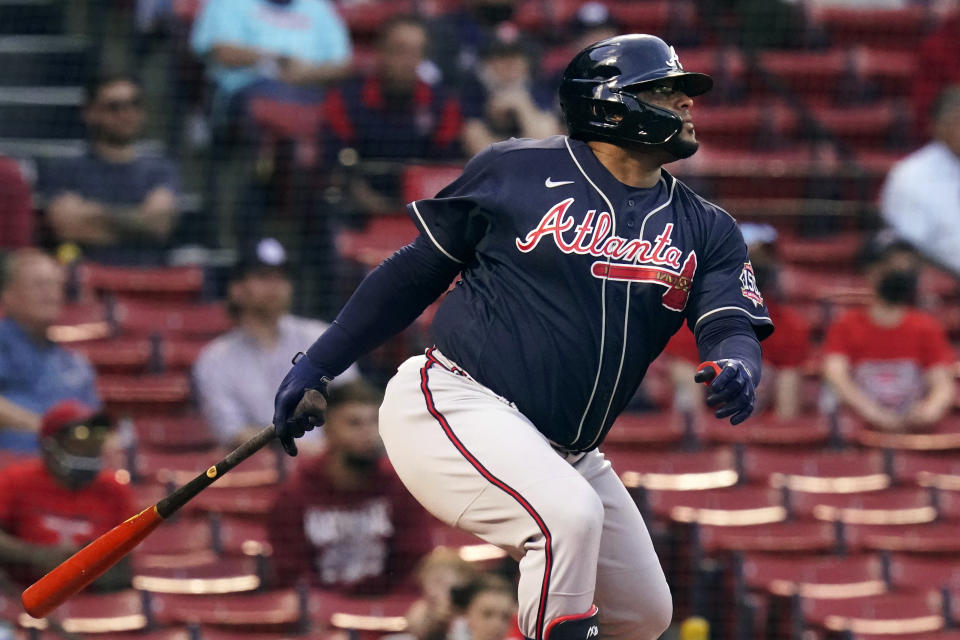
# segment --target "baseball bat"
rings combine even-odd
[[[154,505],[135,515],[94,540],[38,580],[24,591],[21,598],[24,609],[28,614],[36,618],[42,618],[105,572],[134,548],[161,523],[217,479],[270,442],[275,436],[274,427],[268,426],[205,471]]]

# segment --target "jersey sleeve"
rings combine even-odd
[[[432,198],[413,202],[408,205],[408,213],[422,234],[446,257],[458,263],[465,264],[472,260],[477,245],[486,233],[495,210],[498,185],[496,166],[497,153],[491,147],[476,156],[468,163],[459,177]]]
[[[828,329],[824,339],[823,348],[824,354],[829,355],[833,354],[846,356],[852,359],[854,354],[851,339],[850,329],[853,324],[850,320],[850,316],[846,313],[836,320]]]
[[[742,235],[732,218],[723,214],[725,220],[709,231],[703,261],[695,277],[687,317],[688,324],[694,334],[702,323],[708,320],[731,315],[746,315],[760,340],[764,339],[773,332],[773,325],[757,284]]]

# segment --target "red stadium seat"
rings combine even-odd
[[[846,73],[848,66],[848,56],[847,51],[837,48],[820,51],[763,51],[759,57],[759,63],[766,70],[783,80],[791,88],[802,95],[835,95]]]
[[[122,335],[137,336],[148,336],[154,334],[205,339],[211,338],[230,329],[233,324],[223,304],[216,303],[188,305],[174,304],[161,305],[129,300],[125,300],[116,304],[114,308],[114,320],[118,330]]]
[[[68,343],[105,339],[112,335],[113,329],[108,320],[107,306],[99,301],[66,304],[60,317],[55,324],[48,329],[48,337],[55,342]]]
[[[177,557],[183,560],[188,555],[212,550],[212,540],[209,522],[206,518],[193,516],[180,512],[175,518],[163,523],[162,534],[148,536],[134,551],[134,565],[149,568],[167,565],[166,558]],[[207,554],[201,557],[210,557]]]
[[[786,519],[787,511],[781,504],[780,494],[775,490],[759,487],[736,487],[697,491],[679,491],[647,490],[647,498],[652,512],[660,517],[681,523],[695,523],[721,526],[743,526],[776,523]]]
[[[765,552],[789,554],[831,552],[835,550],[838,542],[835,528],[832,524],[820,522],[777,522],[777,523],[746,526],[722,526],[700,525],[698,531],[700,545],[706,553],[715,553],[723,551]]]
[[[168,336],[159,343],[160,353],[160,361],[164,370],[169,371],[190,371],[200,354],[210,341],[204,338],[196,339],[186,339],[175,336]]]
[[[30,184],[24,176],[18,164],[10,158],[0,157],[0,210],[3,214],[0,218],[0,248],[7,250],[31,246],[35,243],[34,234],[35,223]]]
[[[189,404],[191,393],[189,378],[182,374],[173,374],[149,376],[130,376],[113,374],[98,376],[97,387],[100,395],[108,410],[119,415],[125,414],[140,415],[151,412],[169,414],[183,411]]]
[[[251,632],[295,632],[306,626],[307,616],[306,599],[292,589],[252,593],[217,595],[157,594],[152,596],[157,621],[168,623],[196,623],[228,629],[235,635]]]
[[[888,551],[918,554],[955,555],[960,554],[960,539],[957,535],[957,527],[955,523],[933,523],[914,525],[848,525],[844,527],[844,541],[851,550]]]
[[[137,446],[143,450],[166,451],[172,452],[187,451],[208,451],[216,445],[216,439],[212,431],[200,415],[189,415],[187,416],[165,417],[143,416],[134,421],[134,427],[137,439]]]
[[[415,4],[412,0],[392,0],[388,2],[376,1],[372,2],[340,3],[337,8],[344,19],[353,38],[362,42],[372,40],[384,22],[392,16],[412,12]]]
[[[925,487],[934,487],[953,490],[960,490],[960,459],[955,455],[928,453],[908,451],[900,451],[894,456],[893,465],[896,476],[901,482],[911,483]]]
[[[927,7],[915,6],[900,8],[881,8],[873,9],[860,7],[854,8],[824,6],[816,8],[813,14],[813,20],[825,29],[833,45],[842,46],[864,45],[890,49],[908,50],[917,48],[923,36],[931,24],[931,16]]]
[[[180,567],[141,567],[136,570],[132,582],[133,588],[154,593],[193,594],[226,594],[253,591],[261,587],[262,582],[257,561],[254,557],[239,556],[228,558],[213,558],[211,562],[194,566]]]
[[[108,633],[102,633],[90,634],[84,637],[94,637],[98,640],[194,640],[189,630],[183,627],[177,627],[148,631],[144,630],[132,632]],[[63,640],[65,636],[61,632],[47,631],[35,637],[31,635],[28,640]]]
[[[215,547],[223,554],[231,555],[255,556],[259,555],[270,556],[272,551],[269,544],[266,524],[261,518],[233,516],[226,514],[210,514]]]
[[[273,486],[247,487],[224,487],[215,485],[202,492],[191,502],[191,506],[203,512],[221,514],[250,517],[263,517],[269,512],[278,493],[278,488]]]
[[[65,601],[56,611],[56,617],[65,631],[80,634],[98,634],[112,632],[131,632],[145,629],[149,624],[148,613],[144,607],[144,599],[140,591],[130,590],[105,594],[80,593]],[[19,618],[20,625],[25,628],[45,628],[47,621],[34,619],[24,613]]]
[[[404,201],[408,203],[416,201],[435,197],[438,192],[459,177],[463,169],[462,165],[415,165],[404,166],[401,187]]]
[[[336,239],[337,250],[341,257],[361,264],[368,268],[373,268],[397,250],[412,241],[418,234],[415,224],[406,215],[380,216],[371,219],[362,231],[344,230],[339,233]]]
[[[601,449],[612,454],[616,450],[647,450],[652,447],[662,448],[681,444],[688,431],[683,414],[676,412],[662,412],[640,413],[625,412],[618,417],[605,439]]]
[[[843,598],[860,597],[885,593],[888,589],[883,577],[882,562],[878,556],[870,554],[854,556],[796,556],[777,554],[749,554],[744,557],[742,567],[743,575],[749,588],[768,592],[778,596],[790,596],[797,592],[801,597],[824,598]]]
[[[791,492],[789,500],[792,513],[799,517],[833,522],[838,521],[848,524],[883,525],[897,525],[920,524],[932,522],[937,518],[937,510],[928,491],[920,488],[895,488],[878,491],[869,491],[861,493],[813,493]]]
[[[877,431],[869,429],[863,429],[857,433],[856,439],[861,445],[872,448],[917,451],[951,451],[960,449],[960,416],[951,416],[946,417],[933,431],[921,433],[890,433]]]
[[[698,427],[702,439],[708,443],[742,444],[750,446],[790,447],[795,453],[798,447],[806,450],[819,448],[827,444],[831,437],[832,427],[827,416],[803,416],[793,419],[783,420],[767,415],[759,415],[742,424],[732,428],[728,422],[714,419],[710,416],[704,416]]]
[[[154,450],[137,451],[136,460],[136,477],[165,484],[171,482],[178,486],[187,482],[206,469],[226,454],[226,450],[169,452]],[[217,480],[215,488],[236,488],[261,487],[275,484],[280,481],[283,461],[268,451],[264,451],[242,462],[229,472]]]
[[[120,297],[154,301],[179,302],[194,302],[200,299],[204,284],[204,273],[202,268],[193,266],[177,267],[126,267],[102,265],[94,263],[84,263],[78,267],[78,274],[81,286],[100,294],[108,293]]]
[[[891,483],[890,477],[885,473],[883,456],[878,452],[843,451],[839,452],[799,453],[795,451],[754,448],[748,448],[743,457],[744,473],[748,481],[764,483],[775,488],[787,488],[795,492],[830,493],[847,493],[869,491],[888,488]]]
[[[643,487],[647,489],[659,489],[677,491],[694,491],[734,486],[739,478],[735,465],[734,452],[728,448],[718,448],[705,451],[693,452],[664,452],[660,451],[640,452],[618,452],[606,454],[626,487],[631,488]]]
[[[890,576],[893,586],[898,589],[922,591],[929,590],[935,590],[945,587],[955,589],[960,587],[960,571],[958,571],[958,557],[946,562],[941,557],[926,557],[907,554],[894,554],[890,560]]]
[[[929,598],[926,593],[914,594],[891,593],[879,595],[844,599],[804,598],[801,607],[804,622],[809,627],[835,632],[851,631],[855,633],[922,633],[938,631],[944,628],[945,622],[940,604]]]
[[[334,592],[314,590],[309,597],[311,618],[318,629],[336,629],[353,630],[361,632],[394,633],[404,631],[406,627],[405,615],[417,595],[402,594],[374,597],[346,597]]]
[[[152,348],[149,340],[142,338],[116,338],[118,339],[77,342],[67,346],[72,350],[77,351],[86,357],[94,367],[98,374],[109,374],[114,373],[125,374],[142,373],[147,370],[151,360]]]
[[[834,273],[839,270],[848,272],[856,269],[857,256],[863,241],[863,234],[858,231],[836,232],[824,237],[800,237],[790,234],[782,234],[778,237],[777,248],[779,258],[786,264],[817,269],[827,269]]]

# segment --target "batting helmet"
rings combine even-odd
[[[711,77],[704,74],[684,71],[674,48],[655,36],[643,34],[632,34],[613,37],[591,45],[576,55],[564,71],[559,90],[560,102],[571,136],[609,141],[616,144],[631,143],[654,145],[666,143],[682,129],[682,118],[672,111],[643,102],[633,94],[644,85],[668,78],[675,79],[678,89],[692,97],[709,91],[713,84]]]

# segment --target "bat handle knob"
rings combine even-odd
[[[705,385],[709,385],[714,378],[722,372],[722,368],[716,361],[705,361],[698,366],[696,376],[697,380],[701,380]]]

